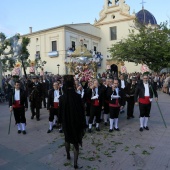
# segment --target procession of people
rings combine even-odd
[[[24,83],[20,80],[14,81],[9,93],[9,106],[10,112],[13,112],[17,128],[17,133],[27,134],[26,129],[26,120],[25,113],[30,106],[30,119],[33,120],[35,116],[37,121],[41,121],[41,110],[43,105],[49,114],[47,132],[48,134],[53,133],[54,129],[58,129],[58,133],[64,133],[65,137],[65,146],[67,155],[67,159],[70,159],[70,144],[73,144],[74,148],[74,169],[78,168],[77,164],[80,144],[82,147],[82,140],[85,132],[92,133],[95,131],[102,131],[103,125],[108,128],[108,132],[112,133],[115,131],[119,131],[122,129],[119,125],[119,115],[125,113],[127,120],[135,118],[134,111],[134,106],[139,104],[139,127],[137,127],[141,133],[144,130],[149,130],[148,122],[150,114],[153,98],[158,101],[157,87],[148,74],[144,74],[139,77],[134,74],[128,79],[125,75],[121,74],[118,78],[116,75],[107,78],[103,77],[99,79],[94,78],[90,78],[85,82],[81,82],[76,76],[70,75],[59,76],[52,81],[51,81],[49,77],[41,77],[35,75],[24,81]],[[124,111],[126,107],[128,111]]]

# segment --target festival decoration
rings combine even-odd
[[[127,73],[127,69],[126,66],[121,66],[121,73]]]
[[[12,71],[12,73],[11,73],[13,77],[19,78],[19,77],[21,73],[20,66],[21,68],[21,63],[19,62],[18,61],[15,65],[15,66]]]
[[[42,66],[40,73],[40,76],[44,76],[44,70]]]
[[[141,69],[142,74],[143,73],[146,72],[150,72],[150,70],[146,64],[142,64]]]
[[[29,70],[30,74],[35,74],[35,61],[30,61],[30,69]]]
[[[74,74],[76,79],[78,79],[81,81],[86,81],[90,79],[91,78],[96,78],[97,74],[97,68],[101,66],[101,62],[103,59],[103,57],[100,52],[90,51],[85,47],[82,39],[80,39],[80,46],[77,47],[75,51],[72,51],[74,50],[69,48],[69,49],[67,52],[68,56],[66,60],[65,58],[65,65],[67,66],[67,70],[69,74]]]

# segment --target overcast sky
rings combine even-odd
[[[29,27],[32,26],[34,31],[36,31],[48,28],[65,24],[78,23],[89,23],[93,24],[95,18],[98,19],[99,17],[99,13],[102,9],[104,4],[104,0],[14,0],[1,0],[0,19],[0,32],[4,32],[8,37],[16,33],[25,34],[29,32]],[[157,20],[158,24],[163,21],[170,20],[170,0],[145,0],[146,3],[144,5],[145,9],[149,10],[153,14]],[[135,10],[136,13],[143,8],[141,4],[142,0],[126,0],[126,4],[128,4],[131,8],[131,14]]]

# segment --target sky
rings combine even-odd
[[[0,12],[0,32],[5,33],[7,37],[11,36],[17,33],[24,34],[29,33],[29,27],[33,27],[33,32],[36,31],[61,25],[65,24],[80,23],[89,23],[93,24],[95,18],[99,20],[99,13],[103,8],[104,0],[14,0],[0,0],[1,9]],[[144,8],[151,12],[155,17],[159,25],[162,21],[170,20],[170,0],[145,0]],[[142,0],[126,0],[126,4],[127,4],[131,7],[130,13],[132,14],[134,10],[137,12],[142,9],[142,3],[141,5]]]

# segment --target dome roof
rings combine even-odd
[[[137,20],[142,24],[149,24],[150,23],[152,25],[157,25],[157,22],[155,18],[152,13],[151,13],[148,11],[144,9],[141,10],[137,13],[136,14]]]

